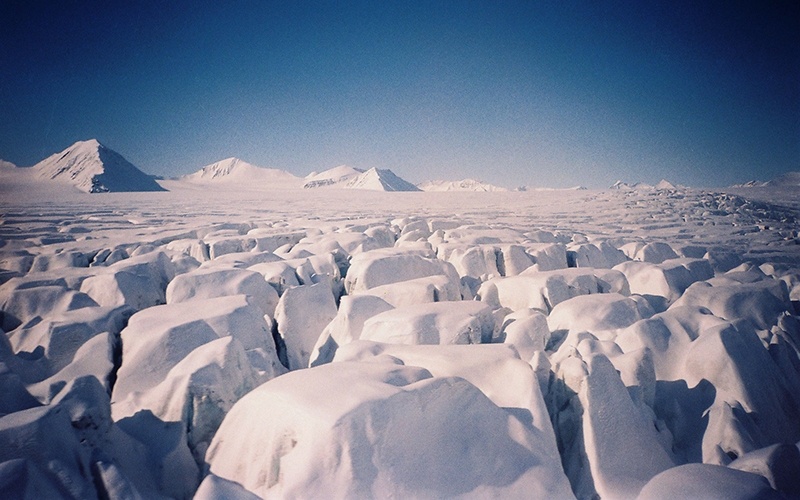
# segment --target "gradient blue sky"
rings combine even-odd
[[[177,176],[233,155],[260,166],[282,168],[300,176],[338,165],[389,168],[408,180],[478,178],[504,186],[604,187],[618,180],[655,182],[664,177],[683,184],[713,187],[800,170],[800,6],[799,2],[671,0],[667,1],[441,2],[370,1],[366,2],[169,2],[0,1],[0,157],[27,167],[81,139],[96,138],[150,174]]]

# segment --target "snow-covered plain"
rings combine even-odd
[[[43,184],[6,167],[0,185],[0,388],[0,498],[317,498],[414,497],[590,498],[773,497],[800,495],[800,256],[798,187],[737,188],[735,195],[674,187],[512,192],[386,192],[267,187],[237,182],[159,181],[169,192],[85,194],[57,183]]]

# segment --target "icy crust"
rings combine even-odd
[[[172,206],[158,196],[103,196],[98,204],[52,200],[40,205],[9,205],[0,218],[0,496],[107,498],[401,497],[628,498],[685,494],[743,496],[798,495],[800,426],[800,255],[792,202],[779,206],[725,194],[702,193],[662,185],[658,189],[587,192],[481,194],[479,202],[462,195],[395,194],[359,193],[362,199],[323,189],[313,191],[318,198],[239,199],[215,190],[214,200],[170,193]],[[423,215],[409,204],[424,196],[433,203]],[[460,206],[435,204],[451,196]]]

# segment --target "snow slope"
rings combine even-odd
[[[77,142],[68,148],[45,159],[32,167],[36,178],[51,180],[75,186],[82,191],[90,193],[141,191],[164,191],[153,178],[142,172],[117,153],[104,146],[94,139]]]
[[[453,181],[435,180],[427,181],[417,185],[418,188],[424,191],[460,191],[483,192],[508,191],[507,189],[477,180],[471,179],[465,179],[458,181]]]

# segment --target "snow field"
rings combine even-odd
[[[127,214],[121,197],[84,211],[67,200],[48,207],[12,206],[3,214],[0,285],[0,497],[103,498],[332,498],[399,497],[430,498],[655,498],[693,496],[752,498],[800,492],[800,323],[796,304],[800,293],[800,258],[791,245],[780,246],[781,231],[738,234],[738,228],[706,232],[706,224],[752,217],[741,209],[702,216],[732,203],[729,198],[689,193],[675,199],[675,190],[570,195],[576,228],[570,230],[557,209],[551,217],[532,222],[543,208],[519,192],[516,209],[494,217],[481,206],[408,216],[351,207],[348,217],[332,212],[315,219],[306,210],[258,212],[232,206],[217,214],[172,218],[163,207],[190,206],[195,196],[136,200],[141,206]],[[668,206],[682,222],[664,221]],[[603,220],[594,206],[614,207]],[[697,238],[680,237],[700,226]]]

